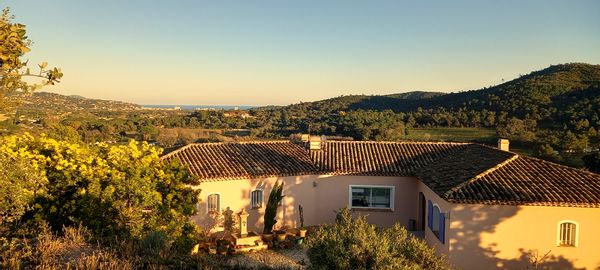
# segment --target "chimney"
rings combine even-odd
[[[498,149],[502,150],[503,151],[509,151],[509,140],[507,139],[499,139],[498,142]]]
[[[310,136],[309,139],[308,143],[309,147],[309,150],[321,150],[322,148],[322,141],[326,140],[325,139],[324,137],[318,136]]]

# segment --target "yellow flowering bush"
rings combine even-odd
[[[10,157],[4,153],[0,153],[0,233],[3,233],[11,224],[20,219],[25,212],[32,209],[34,197],[39,194],[41,195],[43,191],[41,188],[45,185],[46,179],[25,160],[20,158]]]
[[[195,184],[186,169],[177,162],[163,163],[159,157],[162,150],[152,146],[145,142],[140,143],[132,140],[127,145],[121,145],[102,143],[88,145],[55,140],[44,135],[37,137],[27,134],[20,136],[11,136],[0,139],[0,154],[7,158],[24,160],[46,180],[33,200],[37,207],[31,211],[34,218],[48,221],[53,228],[59,230],[62,226],[82,223],[98,235],[123,235],[139,239],[151,231],[159,231],[175,237],[184,237],[194,230],[186,219],[194,213],[198,193],[186,185]]]

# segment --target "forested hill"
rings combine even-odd
[[[383,110],[388,109],[397,110],[407,104],[407,102],[447,95],[447,93],[439,92],[412,91],[408,92],[386,95],[346,95],[313,102],[303,102],[286,106],[269,106],[256,108],[252,111],[277,110],[303,110],[308,109],[325,110],[331,112],[354,110],[362,109],[363,110]]]
[[[105,111],[111,111],[134,110],[141,108],[141,106],[135,104],[118,101],[94,99],[90,99],[75,95],[69,96],[45,92],[35,92],[30,95],[23,95],[19,98],[22,100],[18,110],[36,110],[56,112],[92,111],[94,110]]]
[[[253,114],[259,118],[268,119],[261,124],[257,133],[267,136],[275,136],[298,132],[310,132],[319,134],[349,136],[359,140],[403,140],[410,129],[419,128],[452,127],[490,128],[497,130],[498,135],[526,145],[540,147],[541,155],[552,155],[554,149],[568,153],[588,151],[600,147],[600,65],[572,63],[552,66],[495,86],[481,89],[446,94],[437,92],[412,92],[394,95],[378,96],[356,95],[344,96],[313,102],[307,102],[279,107],[269,107],[254,109]]]
[[[443,108],[449,110],[476,110],[503,111],[515,116],[524,117],[528,114],[547,114],[552,112],[555,107],[565,107],[564,100],[567,96],[574,101],[576,96],[583,96],[590,97],[599,94],[594,89],[600,88],[600,65],[578,63],[551,66],[542,70],[532,72],[519,78],[492,87],[453,93],[431,92],[416,91],[389,95],[348,95],[319,101],[296,104],[287,106],[288,108],[301,107],[314,109],[337,110],[392,110],[398,112],[406,112],[415,111],[420,108],[425,109]],[[587,93],[588,88],[592,93]]]
[[[541,114],[548,113],[563,103],[565,96],[571,96],[575,93],[588,95],[583,91],[588,89],[592,91],[600,86],[600,65],[595,65],[576,63],[551,66],[545,69],[528,74],[519,78],[493,87],[444,95],[409,103],[400,107],[396,110],[405,111],[415,110],[419,107],[426,109],[440,107],[451,109],[466,109],[498,111],[504,111],[522,117],[528,114]]]

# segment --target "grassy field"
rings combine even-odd
[[[409,129],[405,139],[419,141],[443,141],[466,142],[471,142],[494,143],[498,138],[494,129],[482,128],[417,128],[415,129]]]

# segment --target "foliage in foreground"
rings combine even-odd
[[[345,208],[338,213],[334,224],[319,228],[307,241],[308,249],[308,256],[311,262],[319,262],[312,264],[312,269],[427,269],[434,270],[451,269],[445,258],[436,256],[435,251],[422,240],[410,235],[407,230],[398,224],[390,228],[380,229],[367,221],[366,217],[361,215],[356,218],[352,217],[351,211]]]
[[[186,253],[179,252],[164,242],[155,240],[135,241],[122,239],[100,244],[93,239],[91,232],[84,227],[64,227],[60,233],[52,233],[43,222],[39,229],[39,233],[35,237],[22,239],[18,238],[0,238],[0,269],[42,269],[46,270],[71,269],[93,270],[97,269],[108,270],[157,269],[217,269],[219,261],[203,256],[192,256]]]
[[[198,192],[185,185],[194,183],[186,169],[177,162],[163,163],[159,158],[160,150],[145,143],[139,143],[132,141],[127,145],[113,145],[102,143],[95,145],[87,145],[54,140],[44,136],[36,137],[25,135],[0,138],[0,157],[3,163],[20,165],[0,174],[0,180],[4,185],[0,186],[2,209],[23,209],[17,212],[8,210],[13,216],[3,216],[0,222],[4,226],[18,228],[20,223],[47,222],[55,232],[63,227],[81,224],[90,229],[95,236],[117,236],[139,240],[153,233],[160,233],[166,235],[168,239],[187,249],[192,243],[191,237],[195,232],[195,227],[188,221],[188,217],[195,213]],[[16,174],[23,181],[11,181]],[[16,196],[20,200],[13,200]]]

